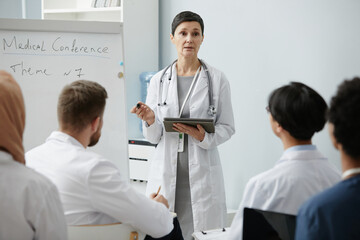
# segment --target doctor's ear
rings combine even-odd
[[[97,116],[99,117],[96,117],[96,118],[92,120],[91,124],[91,128],[92,132],[96,132],[100,126],[101,121],[101,117]]]
[[[338,142],[334,135],[334,125],[332,123],[328,123],[328,130],[331,141],[333,145],[337,150],[342,151],[343,149],[343,148],[342,144]]]
[[[276,120],[274,124],[275,124],[275,130],[277,134],[278,132],[278,134],[284,131],[285,130]]]

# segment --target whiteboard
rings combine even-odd
[[[98,82],[108,91],[108,97],[104,115],[104,123],[102,131],[102,136],[99,142],[92,150],[115,162],[120,168],[123,174],[128,178],[128,163],[125,82],[121,76],[124,71],[123,66],[123,43],[122,24],[118,23],[35,20],[0,19],[0,68],[12,74],[20,85],[24,96],[26,112],[26,125],[24,135],[25,152],[43,143],[51,132],[58,129],[57,114],[57,103],[59,94],[65,85],[77,80],[84,79]]]

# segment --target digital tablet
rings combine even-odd
[[[164,118],[164,120],[163,122],[165,127],[165,131],[168,132],[175,132],[177,131],[173,130],[173,124],[176,123],[180,123],[188,125],[195,127],[199,124],[204,128],[206,132],[210,133],[214,133],[215,132],[215,128],[214,124],[213,119],[209,119],[191,118]]]

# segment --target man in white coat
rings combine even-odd
[[[68,225],[82,225],[105,224],[119,222],[131,225],[136,229],[149,235],[146,239],[156,238],[167,239],[182,239],[181,230],[175,217],[173,224],[173,217],[168,208],[168,201],[161,195],[153,194],[150,199],[132,189],[127,180],[122,177],[119,170],[113,163],[101,156],[88,150],[87,146],[94,146],[100,138],[107,95],[106,90],[99,84],[91,81],[80,80],[65,86],[59,98],[58,107],[58,118],[60,130],[52,133],[45,143],[29,151],[26,155],[27,165],[46,176],[58,187]]]
[[[300,206],[309,198],[319,192],[334,185],[336,182],[340,181],[340,172],[333,166],[328,161],[317,149],[315,145],[312,145],[312,137],[314,133],[322,130],[326,122],[326,117],[327,105],[323,98],[315,91],[304,84],[297,82],[293,82],[275,90],[270,95],[267,110],[269,114],[270,124],[275,135],[280,138],[283,144],[284,152],[273,168],[258,175],[250,179],[246,186],[240,206],[231,226],[230,239],[236,240],[242,239],[243,225],[243,211],[244,207],[259,209],[296,215]]]

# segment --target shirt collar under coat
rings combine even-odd
[[[318,151],[315,145],[311,145],[314,147],[311,149],[295,149],[297,148],[292,149],[288,149],[282,154],[281,158],[277,161],[275,165],[278,165],[284,162],[291,161],[297,161],[312,160],[317,159],[317,160],[321,159],[326,160],[328,159]]]
[[[78,140],[71,136],[67,134],[60,131],[53,131],[50,136],[46,139],[46,141],[50,141],[54,140],[64,142],[69,143],[76,146],[83,148],[81,149],[86,149]]]

